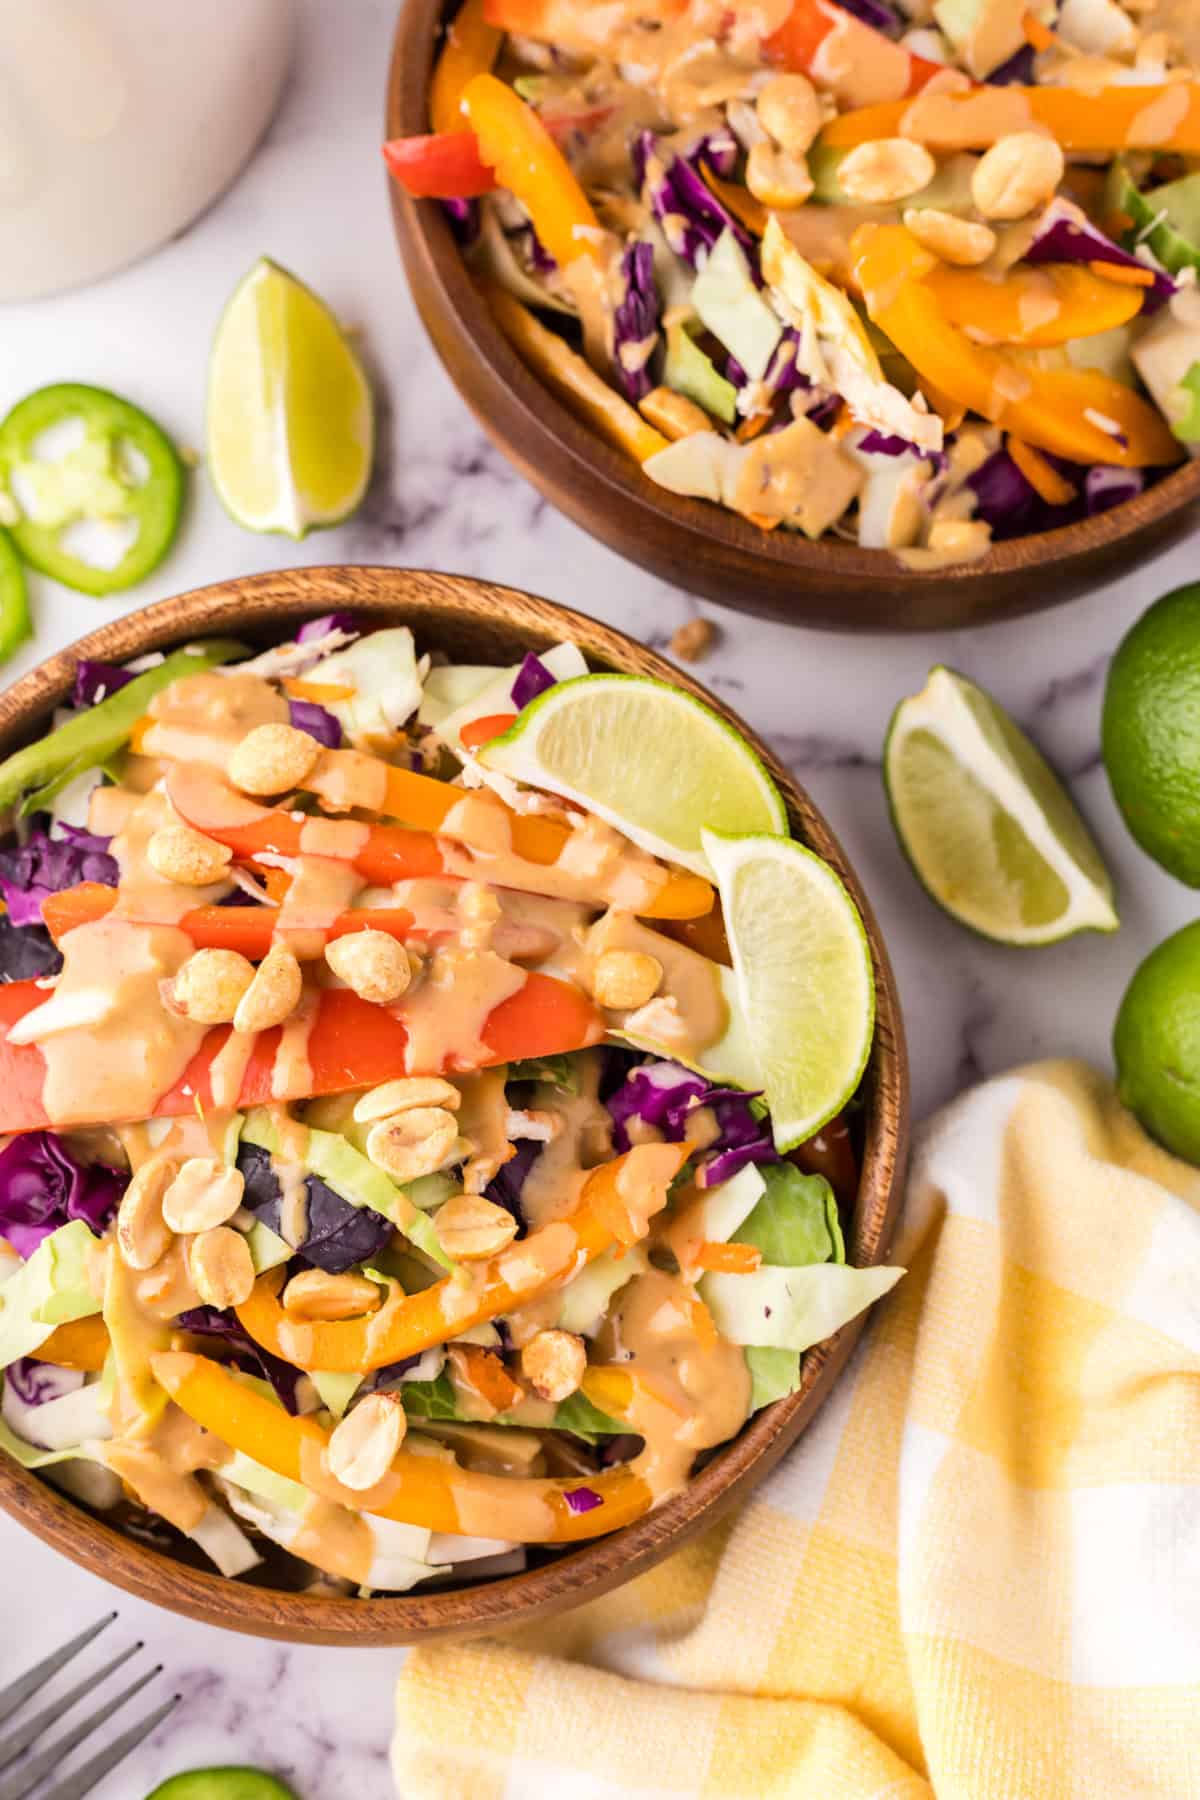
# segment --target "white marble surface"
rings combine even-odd
[[[770,739],[834,822],[871,895],[897,966],[906,1013],[918,1111],[925,1111],[977,1076],[1029,1057],[1072,1051],[1106,1063],[1111,1019],[1128,974],[1154,941],[1194,914],[1190,895],[1150,865],[1123,834],[1098,761],[1098,712],[1106,659],[1122,631],[1150,599],[1198,572],[1194,546],[1185,545],[1115,585],[1053,613],[989,630],[912,639],[846,637],[787,630],[706,606],[722,637],[700,674]],[[361,336],[379,387],[383,444],[378,477],[363,513],[348,526],[298,543],[246,534],[228,520],[199,473],[179,547],[140,592],[100,602],[34,580],[37,638],[8,672],[14,674],[113,613],[213,579],[283,564],[366,560],[483,574],[563,600],[661,645],[698,603],[622,562],[555,515],[483,440],[425,342],[396,259],[377,145],[395,0],[307,0],[294,72],[282,110],[249,169],[203,219],[148,261],[85,292],[0,311],[0,411],[38,384],[72,378],[108,385],[145,404],[183,444],[200,444],[207,346],[224,299],[258,254],[270,254],[316,287]],[[890,709],[941,661],[983,681],[1031,730],[1068,778],[1118,875],[1125,926],[1117,939],[1088,938],[1040,952],[1013,952],[979,942],[940,916],[915,885],[889,829],[879,777],[880,744]],[[284,1648],[219,1633],[119,1597],[121,1618],[108,1637],[142,1635],[185,1702],[163,1733],[99,1790],[100,1800],[136,1800],[168,1772],[192,1764],[244,1759],[278,1768],[308,1800],[375,1800],[391,1791],[384,1761],[397,1654]],[[113,1594],[0,1519],[0,1682],[113,1602]]]

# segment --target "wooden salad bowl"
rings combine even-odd
[[[831,536],[815,542],[791,531],[764,532],[731,511],[658,488],[633,462],[583,423],[530,370],[500,331],[468,270],[441,208],[435,201],[413,200],[389,182],[395,227],[411,291],[427,331],[450,377],[493,442],[555,507],[608,546],[674,585],[738,609],[789,623],[841,630],[921,631],[993,622],[1053,606],[1105,581],[1182,533],[1200,496],[1200,462],[1187,463],[1142,495],[1094,517],[1055,531],[997,543],[983,559],[930,571],[910,571],[892,552],[864,549]],[[427,94],[447,0],[405,0],[398,22],[388,82],[385,125],[388,138],[429,132]]]
[[[317,567],[254,575],[201,588],[113,621],[46,661],[0,696],[0,757],[35,738],[71,690],[77,658],[121,661],[209,636],[236,636],[264,647],[318,614],[346,607],[384,624],[409,624],[421,649],[441,649],[457,660],[508,663],[570,637],[596,667],[654,676],[701,698],[747,737],[786,797],[793,832],[832,864],[862,910],[874,961],[877,995],[876,1039],[863,1085],[863,1150],[859,1193],[847,1231],[847,1258],[857,1266],[884,1262],[901,1204],[908,1135],[909,1087],[904,1038],[894,978],[875,918],[841,847],[810,799],[745,724],[695,681],[625,635],[578,613],[512,589],[463,577],[378,567]],[[675,1497],[627,1528],[559,1554],[516,1576],[442,1591],[362,1600],[305,1594],[220,1576],[118,1531],[0,1453],[0,1507],[73,1561],[131,1593],[207,1623],[279,1640],[337,1645],[396,1645],[456,1634],[479,1633],[544,1617],[594,1597],[650,1567],[751,1490],[800,1435],[830,1392],[863,1325],[862,1317],[805,1357],[801,1390],[755,1416]]]

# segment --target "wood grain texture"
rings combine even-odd
[[[865,1155],[847,1254],[859,1266],[884,1261],[901,1204],[908,1141],[909,1089],[904,1037],[894,979],[875,918],[837,839],[805,793],[741,720],[699,684],[638,643],[583,615],[505,587],[448,575],[373,567],[318,567],[251,576],[202,588],[109,623],[40,666],[0,696],[0,756],[39,735],[52,709],[70,694],[77,658],[119,661],[209,635],[234,635],[265,646],[298,627],[302,620],[341,607],[412,628],[422,649],[439,648],[459,660],[508,662],[569,636],[594,665],[663,678],[706,701],[751,741],[786,797],[793,832],[832,863],[862,910],[874,961],[878,1001],[875,1042],[865,1082]],[[519,1576],[448,1592],[363,1601],[309,1596],[225,1580],[123,1536],[0,1454],[0,1507],[66,1556],[132,1593],[211,1624],[286,1641],[360,1646],[409,1643],[448,1635],[478,1633],[551,1614],[607,1591],[653,1564],[747,1493],[800,1435],[828,1394],[862,1327],[860,1319],[805,1358],[802,1390],[761,1413],[691,1481],[686,1490],[641,1521]]]
[[[894,555],[827,538],[814,543],[793,532],[764,533],[734,513],[660,490],[625,456],[605,443],[544,386],[501,334],[467,270],[439,204],[409,199],[392,181],[391,200],[398,241],[415,303],[443,364],[482,427],[518,470],[569,518],[616,551],[683,589],[752,613],[790,623],[840,630],[922,631],[995,622],[1060,603],[1106,580],[1183,533],[1200,501],[1200,463],[1188,463],[1141,496],[1098,516],[1053,532],[998,543],[983,560],[933,572],[907,571]],[[388,84],[385,127],[389,138],[426,132],[429,74],[446,0],[407,0],[399,18]]]

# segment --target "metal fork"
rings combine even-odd
[[[23,1759],[11,1773],[0,1775],[0,1800],[22,1800],[49,1777],[57,1775],[66,1756],[162,1671],[158,1664],[111,1699],[104,1702],[45,1747],[26,1757],[29,1747],[83,1698],[145,1647],[137,1641],[95,1672],[0,1737],[0,1771]],[[177,1693],[52,1788],[42,1789],[38,1800],[81,1800],[167,1717],[181,1697]],[[49,1680],[117,1618],[115,1611],[99,1620],[0,1691],[0,1725],[40,1691]]]

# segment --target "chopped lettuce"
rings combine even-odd
[[[463,1410],[449,1376],[444,1372],[431,1382],[405,1382],[399,1390],[408,1416],[436,1421],[466,1423],[476,1422],[470,1413]],[[581,1392],[577,1392],[556,1407],[552,1422],[554,1428],[568,1432],[592,1445],[605,1436],[622,1435],[626,1429],[625,1424],[599,1410]],[[487,1419],[488,1426],[528,1427],[530,1421],[523,1416],[519,1405],[512,1412]]]
[[[86,1274],[88,1253],[96,1241],[83,1220],[72,1220],[46,1237],[19,1270],[4,1282],[0,1295],[0,1369],[36,1350],[58,1325],[98,1313],[101,1307],[92,1293]]]
[[[667,345],[663,377],[666,386],[693,401],[706,411],[728,424],[734,424],[737,414],[737,392],[735,386],[719,373],[686,324],[676,319],[667,326]]]
[[[725,229],[693,284],[691,302],[702,323],[739,362],[752,380],[762,380],[783,334],[782,323],[756,287],[747,257],[731,230]]]
[[[843,1264],[825,1263],[799,1267],[763,1266],[751,1274],[708,1274],[699,1288],[719,1331],[733,1343],[802,1351],[824,1340],[888,1292],[903,1275],[903,1269],[886,1267],[855,1269]]]
[[[509,1082],[531,1081],[545,1083],[567,1093],[574,1094],[579,1093],[579,1070],[574,1056],[571,1052],[519,1060],[508,1065],[507,1078]]]
[[[362,1382],[362,1376],[356,1372],[346,1373],[331,1371],[313,1371],[310,1377],[324,1407],[338,1418],[342,1417]]]
[[[753,1346],[744,1348],[745,1359],[751,1378],[751,1412],[795,1393],[799,1385],[801,1369],[801,1354],[798,1350]]]
[[[743,1224],[733,1234],[733,1241],[755,1246],[761,1252],[764,1264],[794,1267],[833,1260],[836,1246],[829,1229],[828,1210],[833,1197],[828,1181],[819,1174],[804,1174],[789,1162],[761,1165],[759,1172],[765,1191]]]
[[[374,739],[391,737],[417,710],[422,700],[422,687],[412,632],[406,627],[396,627],[374,632],[321,659],[308,671],[306,679],[315,685],[342,685],[354,688],[354,698],[328,702],[326,710],[335,715],[350,741],[368,743]]]
[[[555,1322],[558,1329],[590,1337],[599,1330],[613,1296],[636,1275],[645,1272],[650,1263],[643,1247],[636,1245],[621,1253],[614,1249],[607,1250],[588,1264],[560,1289],[558,1314]]]

